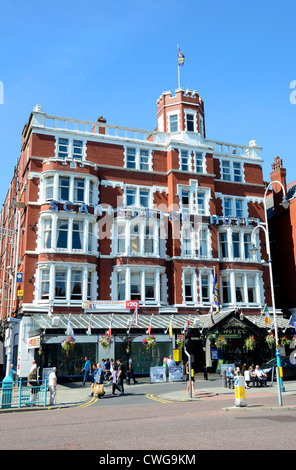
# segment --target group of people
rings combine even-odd
[[[232,377],[233,378],[236,376],[244,376],[245,380],[245,388],[249,389],[252,381],[253,386],[262,386],[267,387],[267,375],[260,369],[259,365],[256,365],[255,369],[251,365],[248,370],[241,370],[240,367],[236,367],[235,371],[233,371],[232,367],[229,367],[227,372],[226,373],[226,379],[228,383]]]
[[[87,356],[85,358],[85,363],[82,372],[84,371],[84,375],[82,385],[84,386],[87,380],[88,380],[92,383],[104,384],[104,381],[107,381],[107,385],[112,383],[112,395],[115,396],[116,390],[120,392],[120,395],[124,395],[124,386],[125,368],[123,363],[121,359],[117,359],[115,364],[113,359],[109,360],[109,358],[101,360],[103,362],[91,365],[91,362]],[[129,360],[129,365],[127,373],[133,378],[134,383],[138,383],[137,382],[134,375],[132,363],[133,359],[132,355]],[[91,392],[91,396],[93,396],[94,392]]]

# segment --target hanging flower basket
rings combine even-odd
[[[142,343],[145,345],[146,351],[150,351],[151,348],[155,347],[156,343],[156,341],[154,335],[153,335],[146,337],[143,341],[142,339]]]
[[[111,336],[105,335],[99,340],[99,344],[105,349],[111,348],[110,347],[113,342],[113,338]]]
[[[285,336],[284,336],[280,339],[281,345],[281,346],[285,346],[290,344],[291,340],[290,340]]]
[[[215,342],[216,347],[220,349],[224,349],[227,345],[227,341],[222,335],[220,336],[219,336]]]
[[[63,349],[66,353],[68,356],[70,352],[73,351],[73,350],[75,346],[75,338],[72,336],[67,336],[61,343],[61,345]]]
[[[176,340],[176,346],[180,349],[182,349],[184,345],[184,335],[178,335],[177,339]]]
[[[255,346],[256,346],[256,342],[254,338],[254,336],[250,336],[245,340],[245,344],[244,347],[246,351],[253,350],[254,350]]]
[[[265,341],[267,342],[269,348],[272,349],[272,348],[275,343],[275,338],[273,334],[274,333],[270,333],[265,337]]]

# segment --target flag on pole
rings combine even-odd
[[[217,274],[215,269],[214,277],[213,290],[213,294],[214,304],[218,309],[219,311],[220,307],[220,296],[219,292],[218,279]]]
[[[268,309],[267,305],[265,303],[265,305],[264,309],[263,314],[265,318],[265,325],[269,325],[271,323]]]
[[[110,323],[107,335],[110,337],[112,334],[112,328],[113,318],[114,314],[112,314],[110,321]]]
[[[74,338],[74,331],[71,324],[70,317],[68,320],[67,328],[66,332],[67,336],[73,336]]]
[[[211,319],[213,326],[215,323],[213,313],[213,306],[214,308],[213,304],[212,302],[210,310]]]
[[[150,337],[151,335],[151,330],[152,324],[153,314],[152,314],[149,326],[148,327],[147,333]]]
[[[290,325],[294,327],[295,331],[296,331],[296,325],[292,317],[291,315],[291,317],[288,325]]]
[[[173,326],[172,319],[171,317],[169,328],[169,339],[172,340],[173,336]]]
[[[87,330],[87,335],[90,336],[91,336],[91,326],[92,328],[91,321],[91,317],[90,317]]]
[[[53,301],[50,301],[49,306],[48,313],[48,317],[51,318],[53,313]]]
[[[190,322],[190,314],[184,326],[184,334],[189,327],[190,323]]]
[[[185,56],[181,50],[180,51],[179,45],[177,46],[178,52],[178,66],[183,66],[185,61]]]
[[[139,322],[138,311],[138,305],[136,302],[135,311],[135,323],[138,327],[139,326]]]

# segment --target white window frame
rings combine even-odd
[[[49,302],[54,302],[54,305],[80,305],[81,307],[82,302],[89,300],[96,300],[97,296],[97,278],[96,265],[88,263],[72,263],[53,262],[45,263],[38,263],[38,265],[35,276],[36,280],[35,284],[34,299],[34,304],[49,304]],[[82,271],[82,299],[71,299],[71,279],[73,271]],[[55,296],[55,291],[56,273],[60,271],[65,273],[65,285],[66,293],[65,297],[59,298]],[[42,299],[42,272],[49,272],[49,293],[48,298]],[[90,280],[90,297],[88,297],[89,282]]]
[[[69,135],[56,135],[55,138],[56,138],[55,153],[55,158],[61,161],[74,160],[75,162],[79,162],[82,163],[86,158],[86,139],[82,138],[78,136],[72,137],[67,136]],[[59,156],[60,150],[59,152],[60,139],[68,140],[67,151],[68,152],[61,152],[65,155],[62,157]],[[79,142],[77,141],[82,142],[82,148],[81,156],[80,158],[76,152],[75,154],[75,142]]]
[[[244,177],[244,162],[237,160],[224,158],[222,157],[220,158],[219,159],[220,165],[220,169],[221,181],[228,182],[234,182],[240,184],[245,182]],[[229,179],[225,179],[224,177],[223,166],[223,162],[225,162],[229,163]],[[236,181],[235,171],[234,164],[239,164],[240,166],[240,177],[241,177],[240,181]]]
[[[134,170],[145,171],[143,172],[152,171],[152,149],[148,147],[140,146],[126,145],[124,149],[124,167],[128,169]],[[135,153],[134,157],[135,157],[134,167],[128,166],[128,157],[129,149],[132,149]],[[143,169],[142,167],[141,169],[141,158],[144,156],[140,154],[143,151],[148,152],[148,156],[147,157],[145,156],[147,159],[148,168]]]
[[[144,265],[132,266],[123,265],[121,266],[115,267],[112,276],[112,300],[118,300],[118,278],[119,274],[125,274],[125,299],[121,300],[131,300],[131,279],[133,273],[139,275],[139,305],[167,305],[167,292],[164,290],[167,280],[164,267],[156,266],[148,266]],[[147,285],[146,280],[146,274],[154,274],[154,291],[155,299],[153,300],[146,298],[145,294]]]
[[[113,232],[112,243],[112,257],[122,256],[135,257],[152,257],[156,258],[165,257],[165,253],[162,252],[162,245],[160,242],[160,221],[156,220],[137,217],[133,219],[118,217],[114,220],[112,234]],[[123,233],[120,238],[125,240],[124,244],[125,250],[123,253],[118,250],[118,226],[123,227],[124,228]],[[145,243],[147,235],[147,226],[149,229],[153,245],[153,252],[146,251],[147,242]],[[134,238],[138,241],[138,250],[136,251],[131,250]],[[135,232],[135,226],[138,226],[138,232]]]
[[[255,263],[260,262],[259,258],[259,254],[252,255],[249,251],[249,258],[246,258],[245,253],[245,235],[250,235],[251,238],[252,228],[241,227],[235,226],[219,226],[217,231],[218,245],[218,255],[220,260],[223,261],[241,262],[248,263]],[[233,233],[239,233],[239,242],[238,240],[240,257],[234,257],[233,240]],[[227,246],[228,253],[228,257],[222,257],[222,251],[220,237],[221,233],[226,234],[226,239],[225,243]],[[257,245],[259,242],[259,237],[258,232],[255,236]],[[250,238],[249,244],[252,244],[252,240]]]
[[[152,208],[153,204],[153,192],[151,187],[145,186],[128,185],[124,185],[124,206],[126,207],[130,207],[143,208],[143,207],[148,208]],[[131,205],[127,206],[127,191],[130,190],[134,190],[135,192],[135,203]],[[148,193],[148,207],[142,206],[141,206],[140,202],[141,198],[141,191],[147,191]]]
[[[60,184],[59,186],[60,177],[65,177],[70,178],[69,187],[69,201],[79,205],[81,202],[74,202],[74,180],[78,178],[84,180],[84,200],[82,202],[91,207],[95,206],[98,202],[98,178],[93,176],[82,174],[78,172],[57,172],[52,170],[43,172],[41,177],[40,184],[40,190],[39,203],[45,203],[51,200],[66,202],[66,201],[59,199],[60,194]],[[53,198],[46,198],[47,178],[53,178]],[[91,188],[91,181],[94,184]]]
[[[241,307],[258,307],[263,305],[264,296],[263,291],[263,274],[261,271],[249,270],[224,270],[220,272],[221,300],[223,306],[237,305]],[[223,295],[222,278],[228,277],[229,281],[230,297],[230,302],[224,302]],[[248,279],[254,279],[254,286],[255,302],[249,302],[248,293]],[[238,302],[236,299],[236,294],[237,282],[238,278],[242,278],[242,301]]]
[[[56,213],[45,211],[41,213],[38,223],[38,242],[37,246],[38,252],[43,253],[47,252],[50,253],[63,253],[76,254],[74,253],[93,255],[97,255],[97,245],[94,230],[96,219],[94,215],[79,215],[75,213],[60,212]],[[58,220],[67,220],[68,224],[67,235],[67,248],[57,248],[58,234]],[[73,224],[77,221],[82,222],[83,226],[82,235],[82,249],[72,248],[73,236]],[[48,220],[51,220],[51,247],[45,247],[46,237],[47,233],[44,228]],[[90,232],[90,227],[92,227],[92,232]]]

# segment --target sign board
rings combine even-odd
[[[115,310],[128,309],[132,309],[139,308],[139,303],[140,302],[131,300],[119,301],[111,301],[103,300],[101,301],[83,302],[82,304],[82,308],[86,310],[96,309],[101,310],[103,310],[107,308],[110,309]]]
[[[234,373],[235,369],[235,364],[220,364],[220,372],[222,377],[223,374],[225,370],[227,372],[230,366],[232,369]]]
[[[219,358],[219,348],[210,348],[211,361],[212,360],[218,360]]]
[[[171,382],[178,381],[183,381],[183,366],[172,366],[168,368],[169,377],[169,381]]]
[[[23,281],[23,274],[22,272],[18,272],[16,277],[16,281],[19,283],[22,283]]]
[[[159,367],[151,367],[150,370],[150,381],[151,383],[162,382],[166,382],[166,368],[161,366]]]
[[[40,346],[40,336],[34,336],[36,337],[29,338],[28,341],[28,349],[39,348]]]
[[[17,293],[17,299],[21,300],[22,298],[23,300],[23,295],[24,291],[22,290],[18,290]]]

